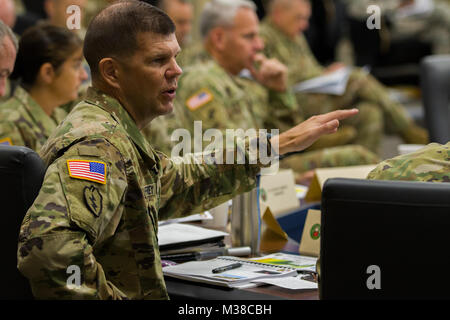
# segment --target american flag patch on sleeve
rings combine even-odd
[[[191,111],[194,111],[204,105],[213,100],[213,96],[208,90],[204,89],[201,90],[201,91],[195,94],[189,98],[186,102],[186,104]]]
[[[67,160],[67,164],[69,172],[70,177],[83,180],[87,180],[96,182],[106,184],[106,163],[97,161],[79,160]]]

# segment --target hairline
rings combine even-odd
[[[200,18],[200,31],[202,39],[205,40],[208,36],[211,30],[220,27],[232,27],[237,14],[240,9],[247,9],[251,10],[256,13],[257,9],[256,5],[252,2],[247,0],[234,0],[229,2],[219,1],[212,0],[212,1],[206,3]],[[205,18],[215,21],[210,24],[207,29],[204,25],[205,23]],[[217,14],[217,12],[212,9],[220,9],[221,7],[227,9],[227,11],[220,11],[221,13]],[[222,12],[231,13],[231,15],[227,16]],[[215,19],[212,19],[215,13],[216,15]],[[229,9],[225,7],[229,5]]]

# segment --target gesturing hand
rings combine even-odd
[[[339,126],[339,121],[355,115],[359,112],[358,109],[351,109],[349,110],[339,110],[324,114],[311,117],[305,121],[277,136],[271,138],[272,145],[276,145],[278,142],[279,150],[279,154],[281,155],[292,152],[304,150],[317,140],[321,136],[325,134],[330,134],[336,132]]]

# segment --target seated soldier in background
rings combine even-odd
[[[6,94],[7,90],[7,86],[8,78],[13,71],[17,52],[18,46],[17,40],[14,34],[10,28],[0,20],[0,98]],[[0,145],[2,142],[0,139]]]
[[[201,17],[201,28],[206,50],[213,59],[205,64],[196,64],[185,69],[185,73],[180,79],[176,103],[175,116],[180,128],[187,128],[194,134],[194,121],[201,119],[203,130],[212,128],[224,131],[228,129],[275,128],[282,132],[297,121],[301,121],[294,95],[287,89],[287,71],[285,66],[275,59],[268,59],[258,52],[264,47],[258,33],[258,20],[253,2],[242,0],[215,0],[206,4]],[[376,163],[379,157],[360,146],[347,146],[315,151],[293,156],[285,160],[285,164],[300,173],[319,167],[343,166]],[[240,72],[246,68],[250,71],[254,80],[247,79],[239,76]]]
[[[387,180],[406,180],[413,181],[436,182],[450,182],[450,141],[447,144],[443,145],[435,143],[430,144],[423,148],[415,152],[408,154],[399,156],[382,162],[368,175],[368,179]]]
[[[271,0],[268,14],[262,24],[261,35],[265,43],[265,52],[267,56],[276,58],[288,66],[289,72],[289,86],[336,70],[344,66],[338,62],[326,68],[320,65],[312,54],[302,32],[308,28],[308,20],[311,14],[311,6],[308,0]],[[414,124],[413,120],[404,107],[390,98],[387,89],[373,77],[360,69],[354,69],[350,74],[345,93],[340,96],[335,96],[326,94],[306,93],[297,93],[297,99],[306,117],[339,108],[345,108],[356,107],[362,111],[365,108],[377,109],[381,112],[386,130],[401,136],[406,143],[425,144],[429,142],[426,130]],[[375,151],[378,147],[379,140],[369,140],[366,146]]]
[[[65,117],[66,113],[58,107],[77,98],[79,86],[88,77],[82,66],[82,41],[77,35],[68,31],[67,29],[44,24],[40,24],[27,30],[20,39],[16,62],[11,79],[19,81],[19,85],[16,89],[13,96],[0,106],[0,141],[12,145],[25,146],[36,151],[40,149],[57,126]]]
[[[0,0],[0,22],[4,23],[6,26],[12,30],[15,24],[16,18],[15,6],[13,0]],[[11,85],[5,74],[5,76],[0,75],[3,79],[0,78],[0,81],[5,81],[3,85],[0,83],[0,103],[8,99],[11,93]],[[5,31],[6,29],[4,26],[3,28]]]

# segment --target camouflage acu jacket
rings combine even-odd
[[[297,103],[295,97],[291,92],[279,93],[268,89],[253,80],[229,74],[216,61],[212,60],[204,64],[199,64],[189,67],[180,79],[176,102],[178,107],[177,114],[185,128],[192,130],[193,122],[201,119],[204,129],[214,128],[221,130],[243,128],[241,129],[255,128],[280,129],[281,132],[289,128],[284,125],[286,118],[292,119],[296,117]],[[298,117],[293,123],[301,122],[302,118]]]
[[[19,87],[15,90],[14,96],[0,106],[0,144],[25,146],[38,152],[50,135],[56,128],[57,126],[67,115],[65,111],[59,108],[55,109],[51,117],[47,115],[44,111],[23,88]]]
[[[392,159],[382,162],[368,175],[368,179],[391,180],[407,180],[414,181],[437,182],[450,182],[450,142],[446,143],[448,144],[442,145],[435,143],[430,144],[422,149],[412,153],[396,157]]]
[[[255,186],[259,165],[231,165],[207,164],[197,155],[198,164],[194,164],[194,155],[188,155],[175,161],[154,150],[140,133],[134,121],[118,101],[90,87],[85,101],[76,106],[51,137],[41,151],[41,156],[49,166],[40,193],[24,219],[20,232],[18,250],[18,268],[30,281],[35,297],[57,299],[168,299],[167,292],[163,277],[158,244],[158,220],[197,212],[206,207],[213,207],[233,197],[239,193],[249,191]],[[71,278],[70,270],[79,270],[82,280],[78,283]],[[239,141],[238,148],[248,156],[248,141]]]

